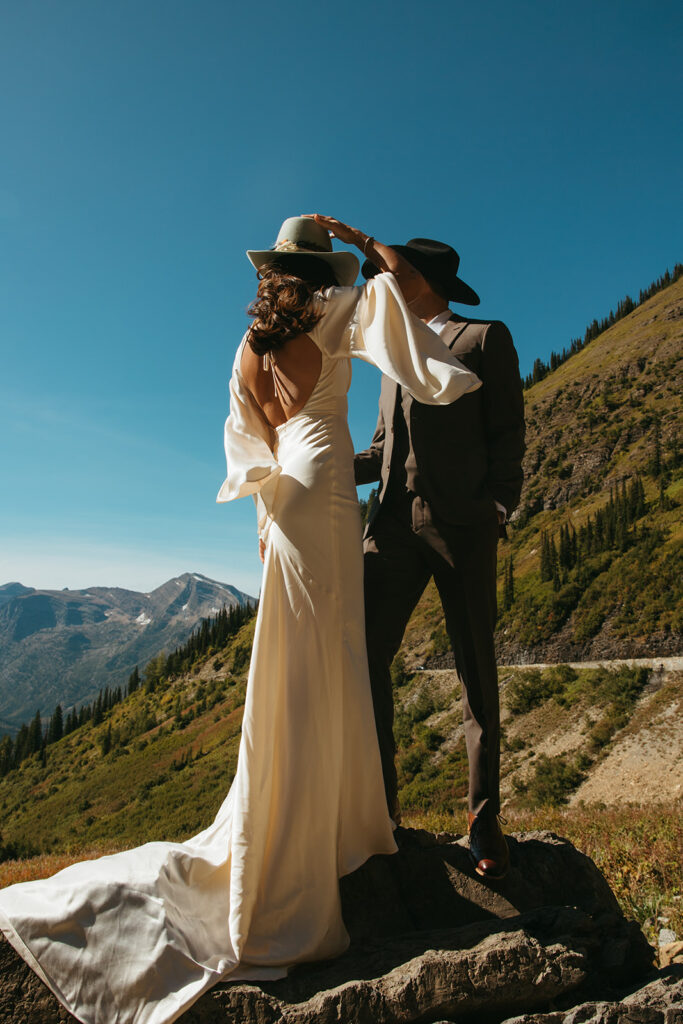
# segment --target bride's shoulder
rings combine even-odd
[[[362,296],[364,290],[364,286],[333,286],[320,291],[315,294],[314,301],[318,310],[322,315],[322,319],[329,321],[334,320],[348,312],[352,312]]]

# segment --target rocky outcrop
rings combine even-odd
[[[654,953],[635,924],[625,920],[606,882],[591,860],[551,833],[530,833],[510,837],[512,867],[505,881],[487,885],[472,871],[465,839],[405,829],[396,857],[376,857],[342,882],[344,914],[352,941],[349,951],[338,960],[299,967],[286,979],[273,983],[220,985],[207,994],[181,1019],[188,1024],[403,1024],[420,1021],[497,1022],[518,1015],[558,1013],[557,1007],[565,1007],[564,1016],[547,1018],[569,1022],[568,1008],[591,1000],[616,1005],[638,980],[648,981],[654,974]],[[0,945],[0,1024],[51,1024],[70,1019],[7,944]],[[659,978],[660,1003],[674,991],[673,984]]]
[[[683,967],[671,969],[658,978],[617,1001],[596,1001],[586,1002],[565,1011],[527,1014],[507,1019],[503,1024],[580,1024],[585,1021],[591,1024],[683,1024]]]
[[[550,640],[532,647],[525,646],[510,638],[496,636],[496,651],[499,664],[516,664],[521,666],[536,663],[547,663],[552,664],[601,660],[647,658],[666,658],[679,656],[683,648],[683,636],[680,632],[656,631],[641,637],[622,637],[612,630],[613,616],[608,616],[598,633],[588,641],[579,643],[575,640],[571,619]],[[451,651],[428,660],[426,668],[454,668],[454,659]]]

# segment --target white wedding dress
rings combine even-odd
[[[0,930],[69,1011],[84,1024],[170,1024],[216,981],[282,978],[290,965],[339,955],[349,943],[341,914],[338,880],[374,854],[390,854],[396,849],[387,812],[372,707],[364,639],[361,531],[353,474],[353,451],[347,423],[347,401],[352,355],[373,363],[425,403],[449,403],[481,383],[454,358],[437,336],[408,312],[394,278],[384,273],[360,288],[331,289],[319,300],[324,316],[309,333],[322,352],[321,375],[303,409],[271,433],[241,379],[238,349],[230,387],[230,414],[224,431],[229,474],[218,495],[219,502],[253,494],[257,501],[259,528],[267,546],[236,777],[211,827],[186,842],[154,842],[129,851],[68,867],[49,879],[15,885],[0,891]]]

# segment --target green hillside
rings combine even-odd
[[[678,437],[681,414],[681,345],[683,338],[683,279],[678,280],[614,325],[525,392],[527,429],[524,490],[506,540],[499,545],[499,620],[497,640],[501,660],[516,662],[553,661],[677,654],[683,650],[683,566],[681,507],[683,500],[683,472]],[[434,585],[429,586],[407,631],[404,651],[409,666],[453,664]],[[544,542],[551,546],[552,566],[543,565]],[[561,552],[567,536],[576,552]],[[640,502],[632,497],[636,487],[642,492]]]
[[[125,847],[156,839],[188,837],[209,824],[227,792],[235,772],[246,685],[246,677],[255,621],[250,621],[220,651],[208,653],[175,680],[160,678],[151,694],[142,687],[106,712],[101,723],[88,722],[46,748],[45,757],[38,751],[0,779],[1,859],[38,851],[77,849],[113,840]]]

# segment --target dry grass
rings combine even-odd
[[[119,852],[123,848],[119,845],[111,843],[74,852],[55,854],[45,854],[21,860],[10,860],[0,864],[0,889],[16,883],[50,877],[71,864]]]

